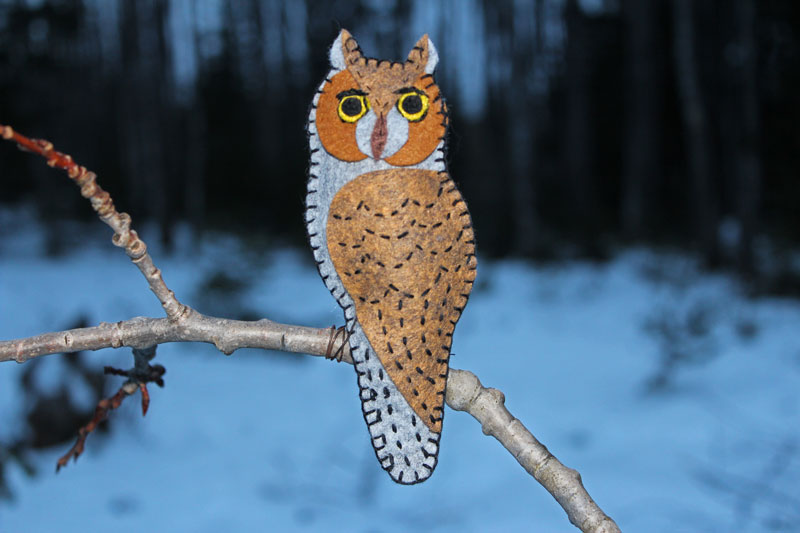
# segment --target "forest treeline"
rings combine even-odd
[[[176,221],[186,220],[198,229],[244,227],[303,242],[302,210],[308,157],[304,126],[314,90],[327,69],[327,49],[341,26],[353,31],[367,54],[401,60],[422,32],[430,33],[442,57],[437,77],[451,108],[450,169],[471,206],[481,254],[535,257],[604,256],[623,243],[671,244],[696,250],[709,266],[732,266],[749,275],[790,269],[790,249],[800,243],[800,68],[800,3],[793,0],[630,0],[582,2],[575,0],[418,0],[354,1],[244,0],[233,3],[183,0],[0,0],[0,121],[31,135],[45,137],[95,171],[123,210],[158,223],[163,241],[169,244]],[[33,202],[56,235],[60,219],[92,215],[67,181],[56,178],[34,158],[17,157],[6,149],[0,159],[0,203]]]

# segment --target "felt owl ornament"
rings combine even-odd
[[[363,414],[379,463],[398,484],[414,484],[428,479],[436,466],[442,427],[452,336],[473,285],[477,265],[472,225],[467,206],[447,172],[444,151],[448,122],[446,107],[433,77],[439,55],[426,34],[416,43],[404,63],[364,57],[355,39],[343,29],[329,50],[331,69],[314,97],[307,127],[311,154],[305,220],[311,245],[321,278],[343,310],[356,374]]]

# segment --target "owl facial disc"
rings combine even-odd
[[[395,62],[365,57],[350,34],[343,29],[330,50],[331,71],[320,89],[312,110],[312,114],[322,147],[331,155],[341,161],[350,162],[368,161],[386,163],[392,166],[411,166],[421,164],[443,144],[447,123],[446,106],[432,75],[438,59],[435,48],[426,35],[419,39],[404,62]]]

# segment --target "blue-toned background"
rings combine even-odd
[[[449,164],[473,214],[479,253],[478,281],[455,335],[452,366],[474,371],[484,384],[504,391],[509,409],[565,464],[579,470],[591,495],[624,531],[793,531],[800,520],[800,346],[798,177],[798,26],[800,6],[789,0],[593,0],[198,1],[0,0],[0,122],[32,136],[46,137],[92,170],[140,230],[168,284],[182,301],[207,314],[326,327],[343,323],[341,312],[319,279],[304,240],[302,218],[307,153],[304,125],[313,90],[327,70],[327,49],[341,26],[353,32],[366,54],[402,60],[422,33],[429,33],[441,54],[437,78],[452,110]],[[242,350],[227,358],[207,345],[162,345],[156,360],[167,367],[166,388],[151,387],[152,402],[146,419],[132,397],[88,440],[85,455],[55,476],[55,460],[66,452],[100,396],[113,394],[122,378],[102,378],[102,365],[130,366],[130,353],[117,350],[0,364],[0,531],[575,531],[556,502],[468,415],[447,409],[439,464],[433,478],[420,486],[396,487],[379,468],[364,428],[352,367],[298,355]],[[7,143],[0,145],[0,340],[163,312],[146,284],[66,177]]]

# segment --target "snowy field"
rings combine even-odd
[[[786,299],[747,300],[729,278],[700,274],[686,257],[629,250],[608,264],[568,263],[546,266],[479,260],[478,283],[456,331],[451,365],[475,372],[484,384],[504,391],[509,409],[566,465],[578,469],[591,496],[627,532],[722,532],[799,531],[800,500],[800,304]],[[0,502],[0,532],[280,531],[514,531],[575,532],[560,507],[471,416],[447,409],[438,470],[426,484],[408,487],[395,485],[378,466],[361,416],[353,367],[306,356],[242,350],[227,358],[205,344],[162,345],[156,360],[167,367],[166,388],[151,387],[151,411],[142,419],[137,396],[112,415],[110,434],[89,437],[83,457],[55,475],[55,461],[70,445],[31,454],[39,474],[31,478],[12,462],[5,469],[14,500]],[[18,212],[0,212],[0,340],[70,327],[81,313],[94,323],[162,313],[136,268],[109,241],[109,231],[99,224],[65,226],[61,239],[69,246],[83,238],[90,242],[59,258],[43,257],[44,237]],[[310,253],[262,241],[207,235],[201,250],[192,250],[185,234],[169,257],[151,245],[156,263],[180,299],[204,312],[233,316],[246,312],[284,322],[324,327],[342,323],[342,314],[314,271]],[[26,406],[21,403],[20,365],[0,362],[0,444],[22,432]],[[70,378],[61,356],[44,357],[35,374],[37,387],[53,388]],[[86,355],[93,365],[130,366],[130,352],[107,350]],[[221,271],[235,281],[221,298],[213,297]],[[115,391],[123,378],[110,378],[107,393]],[[88,399],[87,391],[72,387],[80,402]],[[152,245],[153,232],[143,232]]]

